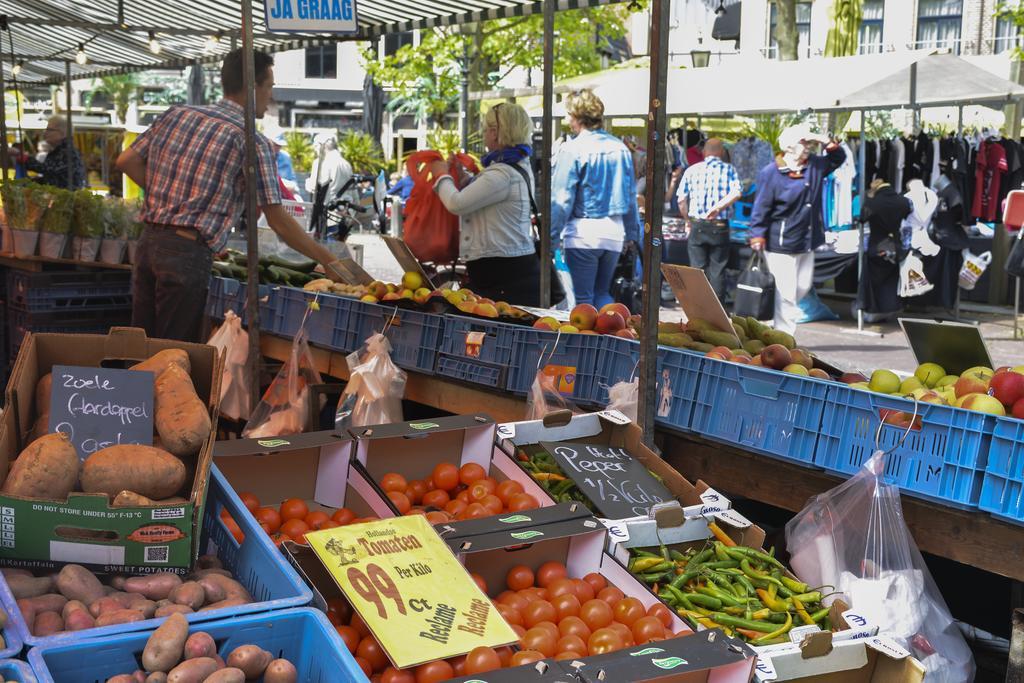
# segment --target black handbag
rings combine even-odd
[[[1018,232],[1004,266],[1006,273],[1017,278],[1024,277],[1024,240],[1021,239],[1024,234],[1024,228]]]
[[[517,164],[506,164],[516,171],[523,179],[528,192],[531,214],[531,222],[533,233],[535,250],[538,260],[540,257],[540,230],[542,226],[541,215],[536,204],[530,182],[525,170]],[[550,281],[550,305],[553,306],[565,300],[567,295],[561,281],[553,259],[549,261]]]
[[[642,308],[642,279],[636,276],[636,262],[639,257],[638,249],[633,242],[627,244],[621,253],[613,278],[610,293],[615,302],[624,304],[630,311],[639,312]]]
[[[774,276],[769,271],[766,260],[762,251],[754,251],[746,268],[740,275],[738,280],[734,306],[734,313],[739,316],[752,317],[758,320],[766,320],[774,318],[775,291],[776,292]]]

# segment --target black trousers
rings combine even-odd
[[[691,232],[687,244],[690,266],[704,271],[716,295],[723,304],[725,300],[725,272],[730,253],[730,233],[727,221],[710,221],[693,219]]]
[[[151,226],[147,226],[141,237],[132,274],[132,325],[144,329],[149,337],[200,343],[213,256],[204,242],[181,236],[173,229]]]
[[[514,257],[488,257],[467,262],[467,272],[470,280],[469,287],[477,294],[498,301],[504,301],[510,304],[536,307],[540,304],[539,275],[539,260],[536,254]]]

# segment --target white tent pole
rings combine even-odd
[[[865,110],[860,110],[860,143],[858,149],[858,162],[860,178],[859,190],[860,206],[860,214],[863,215],[864,205],[866,198],[866,149],[865,126]],[[864,274],[864,228],[863,221],[858,215],[858,300]],[[857,311],[857,318],[858,332],[863,332],[863,300],[860,300]]]

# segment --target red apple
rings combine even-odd
[[[617,311],[606,311],[599,314],[593,329],[600,334],[612,334],[626,327],[625,319]],[[1019,376],[1024,380],[1024,375]]]
[[[989,386],[989,393],[1001,402],[1005,407],[1009,408],[1013,406],[1019,399],[1024,398],[1024,375],[1009,371],[997,372],[990,381]]]
[[[638,340],[638,335],[632,328],[626,327],[615,332],[613,336],[634,340]]]
[[[1011,413],[1015,418],[1024,420],[1024,398],[1021,398],[1012,406]]]
[[[819,368],[813,368],[809,370],[809,376],[824,380],[829,380],[831,379],[827,372]]]
[[[809,352],[803,349],[797,348],[791,350],[791,363],[801,365],[809,370],[813,368],[813,360]]]
[[[630,309],[623,304],[617,302],[613,302],[603,306],[599,309],[599,313],[603,314],[609,311],[613,311],[619,313],[622,317],[624,321],[629,319],[631,315]]]
[[[760,353],[763,365],[777,370],[781,370],[792,363],[792,357],[790,351],[784,346],[780,344],[773,344],[764,348]]]
[[[534,328],[549,331],[556,331],[561,324],[554,318],[549,316],[545,316],[537,319],[533,325]]]
[[[705,358],[726,361],[730,359],[730,356],[725,355],[718,351],[713,350],[709,351],[705,354]]]
[[[482,317],[495,318],[499,316],[496,308],[494,305],[486,303],[476,303],[473,312],[474,314]]]
[[[590,329],[594,329],[598,316],[598,312],[596,308],[590,304],[579,304],[572,309],[569,320],[570,324],[579,330]]]
[[[954,383],[954,392],[958,399],[970,394],[981,393],[987,393],[989,386],[989,382],[977,375],[971,374],[972,375],[964,374]]]
[[[869,381],[867,377],[861,373],[857,372],[845,372],[840,377],[840,381],[847,384],[850,384]]]

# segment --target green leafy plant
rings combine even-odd
[[[114,107],[118,122],[125,123],[128,109],[132,103],[137,101],[140,83],[136,74],[118,74],[109,76],[104,76],[93,82],[93,88],[85,94],[84,100],[87,109],[91,107],[95,94],[105,94],[110,100]]]
[[[878,112],[865,114],[864,129],[866,139],[874,139],[878,140],[896,137],[900,136],[900,131],[893,123],[891,114],[889,112],[882,111]]]
[[[0,184],[0,198],[8,225],[13,229],[24,229],[28,221],[28,212],[25,194],[25,181],[7,181]]]
[[[338,140],[338,148],[342,155],[351,165],[356,174],[376,174],[386,166],[379,143],[372,136],[361,131],[348,130],[342,133]]]
[[[435,128],[428,132],[426,138],[426,147],[439,152],[446,158],[451,155],[462,151],[461,146],[461,136],[458,128]],[[477,147],[482,142],[482,135],[478,132],[469,134],[468,141],[470,149]],[[477,156],[470,153],[473,158],[479,162]]]
[[[997,5],[995,9],[994,16],[998,19],[1009,19],[1017,28],[1019,33],[1021,28],[1024,27],[1024,3],[1015,0],[1008,2],[1003,2]],[[1024,59],[1024,50],[1019,46],[1014,46],[1012,54],[1012,58],[1016,60]]]
[[[803,122],[807,117],[799,114],[792,114],[788,115],[755,115],[743,128],[742,137],[754,137],[769,143],[774,151],[778,151],[778,139],[783,130],[789,127]]]
[[[310,173],[315,155],[314,147],[309,135],[301,131],[293,130],[284,133],[285,144],[284,149],[291,158],[294,170],[303,173]]]
[[[104,233],[104,200],[87,189],[81,189],[74,192],[74,217],[72,232],[75,237],[90,238],[102,237]]]
[[[74,193],[68,190],[57,188],[48,188],[49,200],[49,205],[44,214],[40,226],[40,231],[57,234],[69,234],[71,229],[74,201]]]

